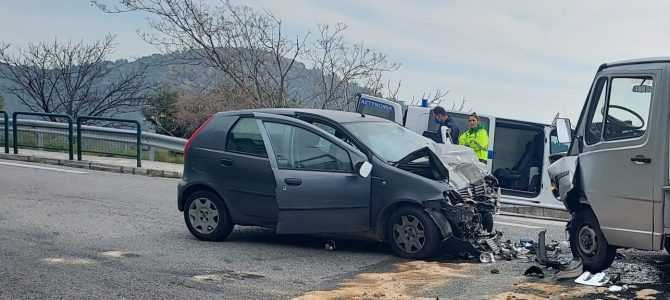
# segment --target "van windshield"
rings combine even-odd
[[[356,122],[342,124],[358,139],[373,151],[377,155],[382,159],[389,162],[396,162],[402,159],[409,154],[424,147],[432,147],[433,142],[393,122]]]

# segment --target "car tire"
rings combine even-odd
[[[234,225],[231,220],[225,204],[222,199],[212,192],[204,190],[205,191],[198,191],[190,195],[187,200],[184,209],[184,217],[186,225],[190,232],[197,238],[204,241],[223,241],[229,236],[233,229]]]
[[[403,206],[394,211],[389,217],[386,225],[387,241],[396,255],[404,258],[415,259],[424,259],[432,257],[436,254],[439,249],[441,240],[440,232],[432,218],[421,208],[409,206]]]
[[[609,245],[602,232],[596,217],[590,208],[584,207],[575,212],[575,216],[571,222],[569,229],[570,245],[574,256],[579,256],[583,262],[584,270],[594,273],[600,272],[610,267],[616,255],[616,248]]]

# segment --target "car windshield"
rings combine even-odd
[[[356,122],[354,123],[347,123],[343,124],[353,135],[367,146],[377,155],[385,161],[396,162],[413,152],[426,146],[431,147],[433,142],[393,122]]]

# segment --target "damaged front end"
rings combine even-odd
[[[426,147],[413,152],[397,163],[396,167],[409,171],[427,178],[443,182],[445,186],[444,199],[439,201],[431,201],[425,202],[426,210],[442,232],[445,248],[451,253],[469,257],[480,257],[482,252],[491,250],[492,240],[499,237],[500,233],[494,231],[493,217],[499,210],[500,189],[496,178],[488,173],[485,165],[478,160],[471,148],[449,144],[435,144],[432,148]]]

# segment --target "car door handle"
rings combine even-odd
[[[299,178],[286,178],[284,181],[287,185],[298,186],[302,184],[302,180]]]
[[[642,164],[650,164],[651,162],[651,158],[648,158],[642,155],[635,155],[637,156],[633,157],[630,159],[633,163],[641,165]]]
[[[220,164],[224,166],[231,166],[233,165],[233,161],[229,159],[220,159]]]

